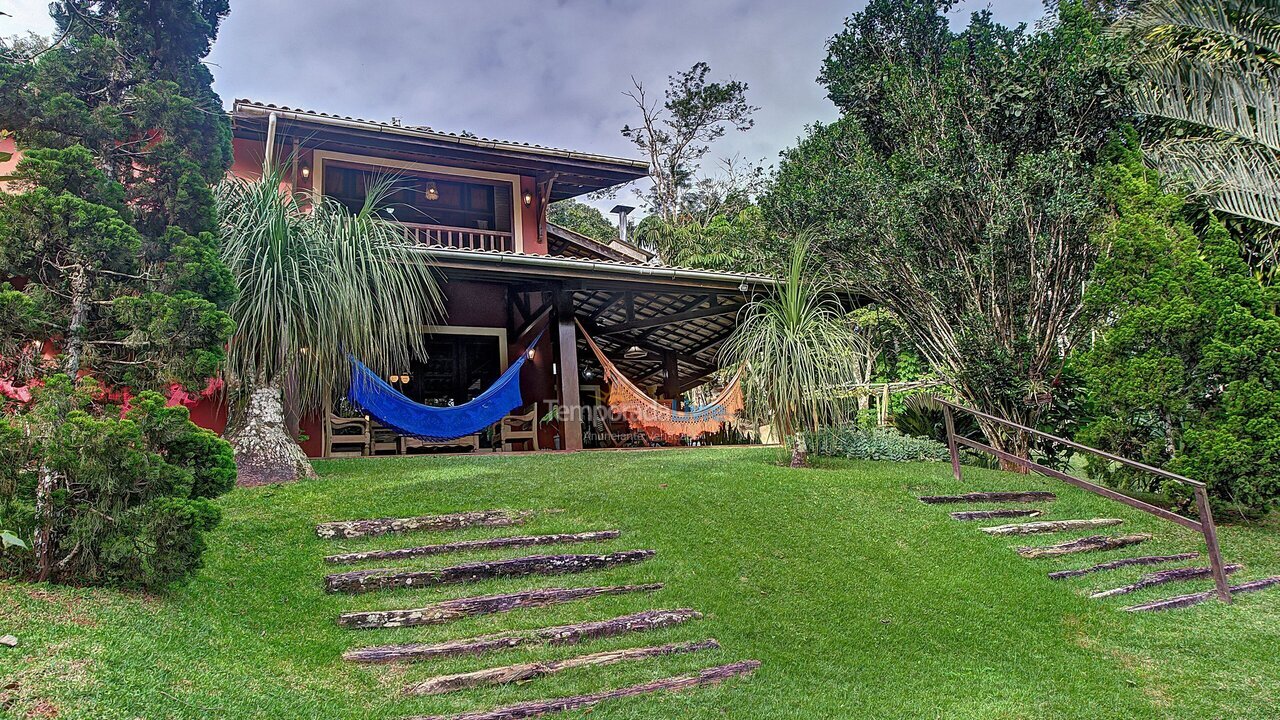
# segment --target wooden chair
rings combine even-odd
[[[393,454],[403,454],[401,436],[395,431],[383,425],[377,421],[370,419],[370,455],[376,455],[386,452]]]
[[[516,442],[529,442],[533,451],[539,451],[538,430],[537,404],[535,403],[528,412],[520,414],[509,414],[499,422],[499,428],[500,446],[504,452],[512,451],[512,444]]]
[[[480,448],[480,438],[478,433],[451,440],[434,442],[412,437],[401,436],[399,440],[400,444],[399,454],[407,454],[409,449],[428,448],[455,449],[471,452],[477,452]]]
[[[366,417],[350,418],[341,417],[330,414],[327,421],[325,457],[352,457],[369,455],[370,450],[371,434],[369,421]],[[338,445],[348,448],[344,450],[334,450]]]

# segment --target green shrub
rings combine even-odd
[[[1181,197],[1167,193],[1133,147],[1117,146],[1114,160],[1099,173],[1115,205],[1115,217],[1098,241],[1108,251],[1099,261],[1086,296],[1086,308],[1098,323],[1097,341],[1075,359],[1090,391],[1090,420],[1077,434],[1085,443],[1205,482],[1217,511],[1257,516],[1280,507],[1280,316],[1280,288],[1260,284],[1240,256],[1240,248],[1222,223],[1210,216],[1202,228],[1191,221],[1193,211]],[[1145,473],[1092,460],[1089,472],[1125,490],[1162,493],[1183,507],[1190,507],[1187,487]]]
[[[162,396],[148,392],[135,397],[127,414],[121,419],[118,408],[95,401],[98,388],[92,380],[81,380],[74,389],[65,376],[55,376],[35,392],[33,402],[21,413],[0,420],[0,525],[27,541],[35,536],[39,522],[35,509],[38,477],[43,466],[58,478],[51,498],[52,516],[50,547],[53,581],[71,584],[156,589],[185,579],[200,567],[204,533],[218,525],[221,512],[210,500],[233,487],[236,473],[231,447],[211,432],[191,424],[186,407],[166,407]],[[33,552],[0,554],[0,573],[12,576],[35,575],[38,559]]]
[[[866,428],[850,425],[827,428],[806,435],[808,450],[814,455],[870,460],[882,460],[902,462],[911,461],[949,461],[949,452],[946,445],[928,438],[907,436],[893,428]]]

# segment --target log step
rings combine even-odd
[[[501,685],[528,681],[580,667],[613,665],[621,662],[717,649],[721,646],[714,638],[697,642],[675,643],[657,646],[621,649],[576,656],[561,660],[528,663],[485,669],[478,671],[433,677],[406,687],[404,691],[406,695],[436,695],[474,687]]]
[[[471,512],[404,518],[386,518],[328,522],[317,525],[316,532],[319,537],[325,539],[347,539],[410,531],[442,531],[478,527],[504,527],[522,524],[531,513],[502,510],[487,510]]]
[[[1022,523],[980,528],[983,532],[997,536],[1051,533],[1107,527],[1123,523],[1123,519],[1107,518],[1096,518],[1094,519],[1083,519]]]
[[[998,509],[996,510],[962,511],[949,513],[952,519],[960,521],[1028,517],[1038,517],[1044,513],[1039,509]]]
[[[1019,555],[1030,559],[1059,556],[1083,552],[1100,551],[1115,549],[1141,543],[1151,539],[1152,535],[1148,533],[1138,533],[1124,536],[1113,536],[1095,535],[1056,545],[1028,547],[1020,547],[1016,549]]]
[[[945,496],[925,496],[918,499],[927,504],[971,503],[994,502],[1039,502],[1056,500],[1056,496],[1053,492],[1041,491],[1027,491],[1023,492],[977,492],[959,495]]]
[[[601,555],[572,554],[560,555],[537,555],[497,561],[472,563],[438,569],[414,571],[401,571],[385,568],[334,574],[326,576],[326,592],[331,592],[360,593],[383,589],[424,587],[471,582],[501,577],[518,577],[534,575],[559,575],[603,569],[645,561],[657,554],[652,550],[631,550]]]
[[[1124,608],[1124,610],[1131,612],[1158,611],[1188,607],[1216,598],[1216,589],[1203,592],[1183,595]],[[1245,593],[1263,590],[1280,584],[1280,575],[1244,583],[1230,587],[1231,594]]]
[[[1072,578],[1094,573],[1130,566],[1140,566],[1161,564],[1169,562],[1174,562],[1198,558],[1201,553],[1195,552],[1161,556],[1148,556],[1128,558],[1097,564],[1087,568],[1052,572],[1048,574],[1049,579],[1058,580]]]
[[[521,703],[489,711],[478,711],[451,715],[419,716],[405,720],[514,720],[539,716],[551,713],[570,711],[593,706],[606,701],[664,691],[669,691],[713,685],[732,678],[749,675],[761,665],[758,660],[747,660],[705,669],[696,674],[666,678],[649,682],[597,693]]]
[[[1187,568],[1177,568],[1146,574],[1134,583],[1110,589],[1092,593],[1089,597],[1097,599],[1130,593],[1167,583],[1200,579],[1212,577],[1212,567],[1189,567]],[[1243,566],[1239,564],[1225,565],[1223,569],[1226,574],[1231,574],[1240,570]]]
[[[523,608],[543,607],[583,599],[639,592],[651,592],[663,588],[661,583],[650,584],[576,588],[549,588],[514,593],[461,598],[432,604],[421,608],[412,609],[345,613],[339,616],[338,625],[350,629],[378,629],[443,624],[457,619],[506,612]]]
[[[394,560],[480,550],[527,547],[558,544],[597,542],[618,538],[621,534],[619,530],[608,530],[591,532],[519,536],[474,540],[399,549],[349,553],[329,556],[324,561],[331,564],[348,564],[371,560]]]
[[[474,655],[521,646],[536,645],[560,646],[577,644],[584,641],[670,627],[701,618],[702,614],[691,609],[651,610],[610,619],[468,638],[433,644],[408,644],[357,648],[344,653],[343,660],[365,663],[412,661],[467,655]]]

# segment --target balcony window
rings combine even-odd
[[[383,209],[398,221],[409,225],[486,231],[498,234],[512,233],[514,211],[511,184],[400,170],[387,171],[345,163],[326,162],[323,176],[323,192],[356,212],[363,206],[368,186],[385,178],[391,178],[394,188]]]

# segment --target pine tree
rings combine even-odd
[[[216,372],[233,325],[226,311],[235,294],[232,276],[218,258],[217,217],[211,186],[225,175],[231,163],[230,125],[203,61],[229,8],[226,0],[64,0],[50,5],[57,25],[54,44],[33,53],[30,41],[0,48],[0,124],[14,133],[23,156],[14,181],[0,200],[0,281],[0,316],[5,334],[0,376],[22,381],[64,374],[73,381],[88,372],[115,398],[174,382],[201,389]],[[35,498],[37,551],[42,577],[49,573],[55,491],[69,482],[66,473],[43,461]],[[42,360],[44,341],[51,341],[60,354],[56,363]]]

